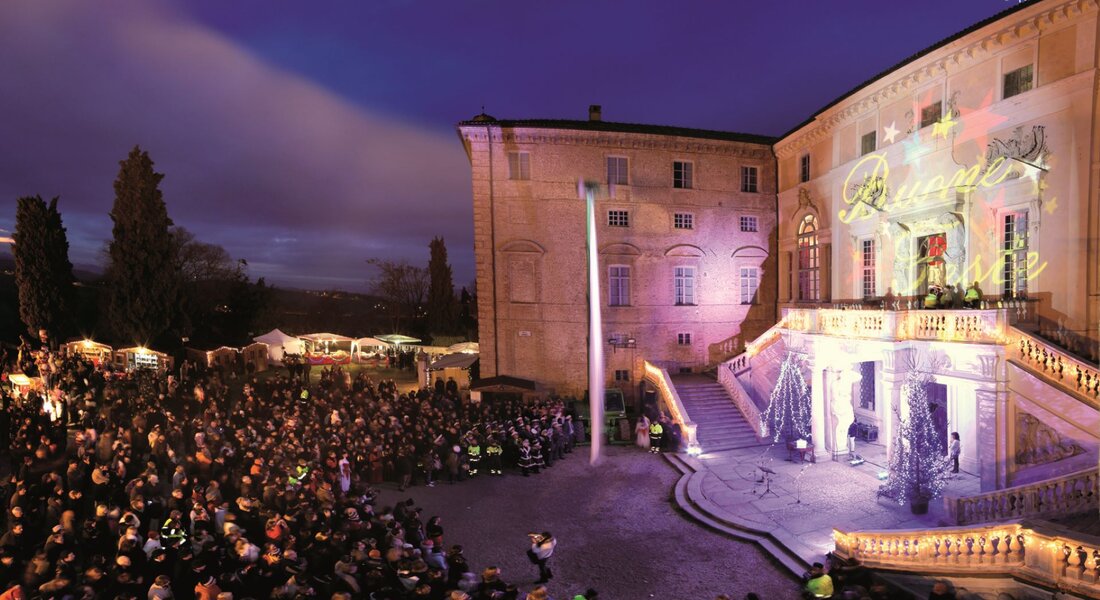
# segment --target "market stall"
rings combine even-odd
[[[251,370],[254,373],[265,372],[268,368],[268,361],[270,350],[267,344],[260,342],[254,342],[239,349],[247,370],[249,365],[253,366]]]
[[[228,370],[232,370],[237,365],[238,357],[238,349],[227,346],[221,346],[212,348],[201,348],[189,347],[185,349],[189,359],[208,368],[214,368],[223,367]]]
[[[109,345],[104,344],[88,339],[75,339],[67,342],[63,345],[63,349],[67,354],[82,356],[91,361],[97,366],[99,366],[110,361],[113,350]]]
[[[304,357],[311,365],[333,365],[338,364],[342,365],[351,363],[352,349],[354,338],[326,332],[299,336],[305,347]]]
[[[388,343],[373,337],[365,337],[356,339],[352,343],[352,354],[356,362],[365,362],[371,359],[377,359],[383,355]]]
[[[125,348],[114,351],[112,363],[117,368],[128,372],[140,369],[152,369],[162,371],[170,371],[173,367],[173,358],[165,353],[141,346],[137,347]]]
[[[256,342],[266,344],[268,348],[268,362],[271,364],[281,365],[283,360],[284,353],[289,354],[303,354],[304,343],[299,338],[290,335],[276,328],[265,334],[252,338]]]
[[[479,354],[463,353],[452,353],[441,357],[433,362],[428,366],[426,379],[429,386],[434,385],[436,380],[448,381],[453,378],[460,389],[468,389],[471,381],[470,369],[479,359]]]

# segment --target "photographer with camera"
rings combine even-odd
[[[535,583],[547,583],[553,576],[551,570],[548,566],[548,562],[552,555],[556,547],[557,541],[547,530],[541,533],[533,533],[527,534],[531,541],[531,546],[527,553],[529,558],[532,563],[537,565],[539,569],[539,580]]]

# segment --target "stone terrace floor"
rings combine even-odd
[[[785,446],[781,444],[713,453],[683,460],[696,471],[694,477],[702,477],[701,483],[689,497],[697,507],[729,522],[744,522],[751,527],[772,531],[791,550],[808,562],[818,561],[833,548],[832,533],[834,528],[848,531],[857,530],[924,528],[947,525],[942,497],[931,501],[928,515],[913,515],[908,507],[875,495],[879,485],[878,472],[886,470],[885,446],[860,443],[856,450],[868,461],[858,466],[820,458],[816,464],[799,462],[797,454],[790,463]],[[945,495],[971,495],[980,492],[978,476],[962,472],[949,482]],[[764,494],[766,484],[758,482],[757,464],[774,470],[769,487],[776,494]]]

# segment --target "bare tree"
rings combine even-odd
[[[383,298],[387,305],[387,309],[391,316],[395,329],[400,330],[402,324],[409,324],[424,317],[424,305],[428,294],[430,279],[426,268],[411,265],[403,260],[399,261],[379,259],[371,259],[366,262],[376,268],[376,276],[371,282],[372,292]]]

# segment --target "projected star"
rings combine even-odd
[[[949,111],[941,120],[933,124],[933,128],[932,137],[934,138],[942,134],[943,137],[946,138],[951,129],[956,123],[951,113]]]
[[[896,136],[901,132],[895,127],[896,123],[896,120],[885,127],[884,132],[883,140],[888,144],[894,143]]]
[[[1053,214],[1057,207],[1057,197],[1053,197],[1050,201],[1048,201],[1044,207],[1044,210],[1049,214]]]

